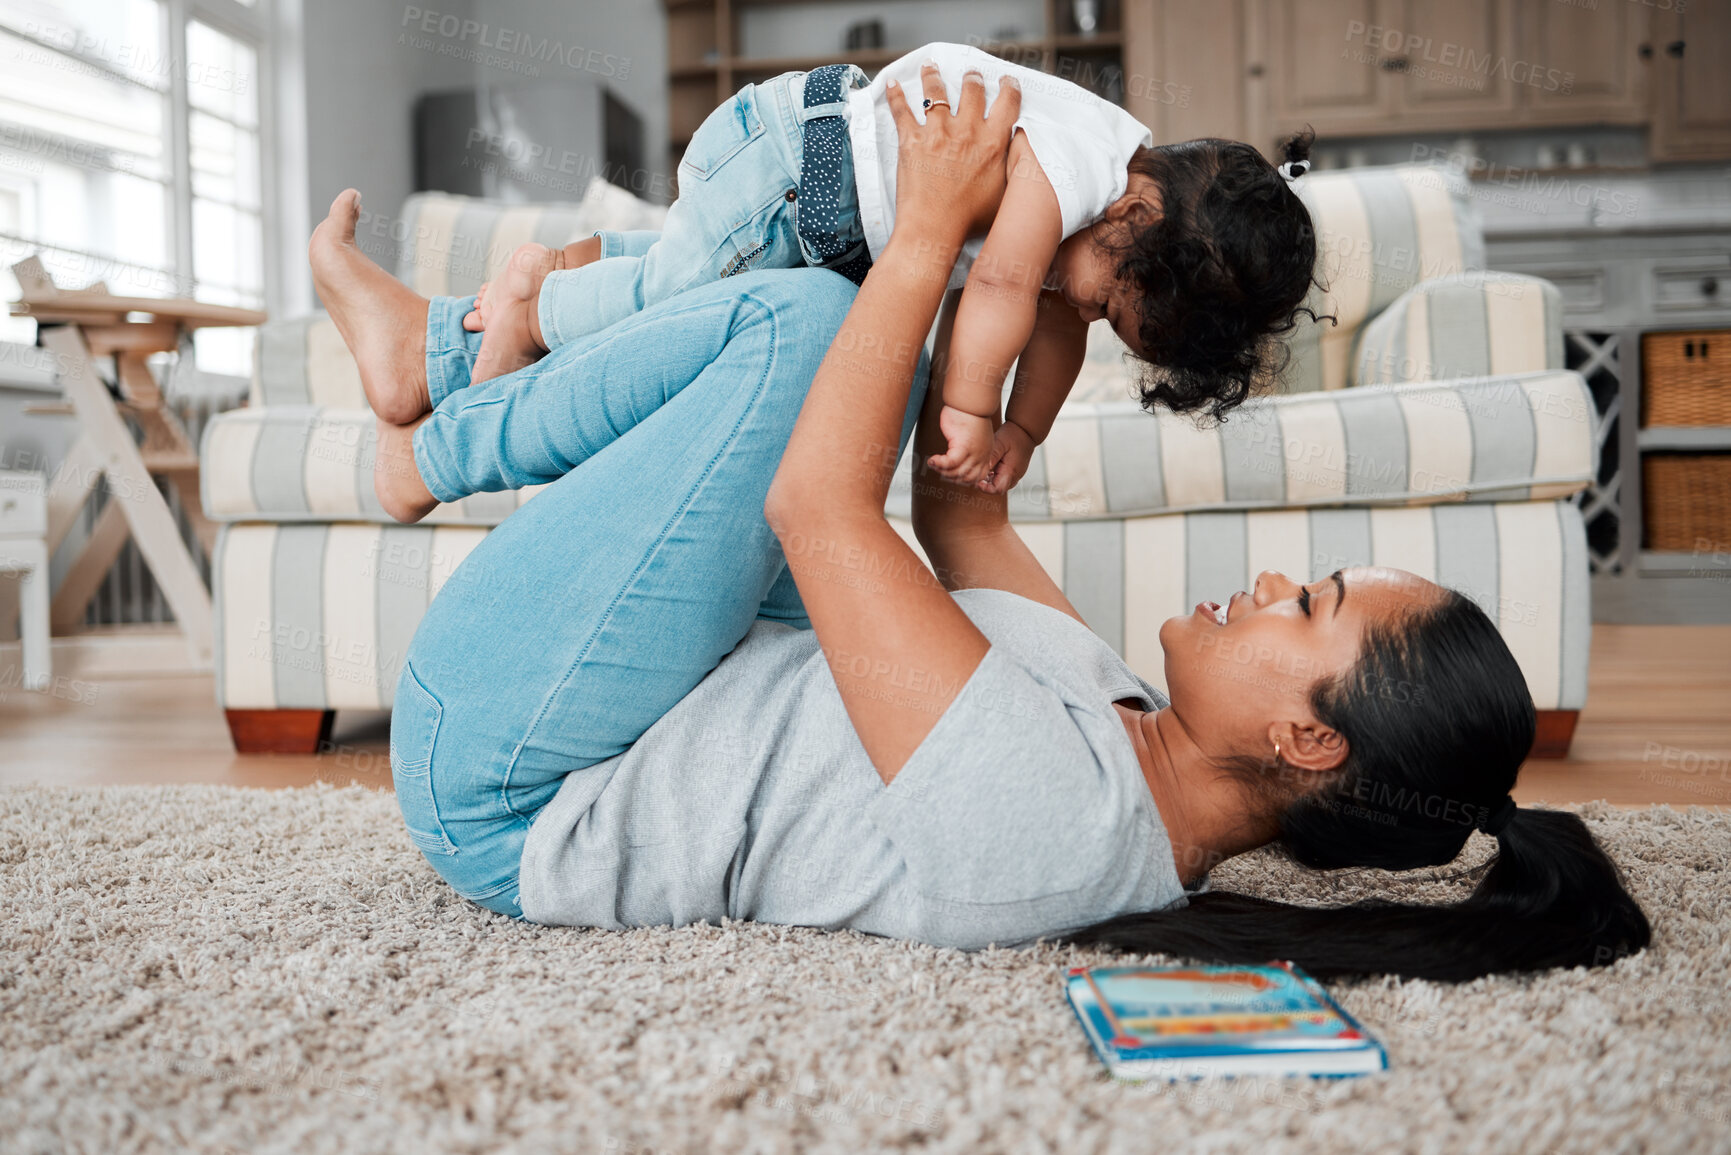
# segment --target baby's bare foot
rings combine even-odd
[[[375,491],[385,511],[397,521],[405,523],[419,522],[438,505],[422,479],[414,459],[413,432],[429,415],[424,413],[406,424],[394,424],[379,418],[377,425],[377,444],[375,456]]]
[[[484,315],[485,301],[489,286],[489,282],[483,282],[478,288],[473,308],[462,318],[462,325],[467,331],[480,332],[484,330]]]
[[[366,397],[375,414],[385,421],[400,424],[414,420],[431,408],[425,372],[425,335],[429,303],[375,264],[355,246],[354,233],[360,207],[359,193],[349,188],[334,198],[327,217],[315,228],[309,246],[309,258],[318,295],[357,362]]]
[[[489,284],[483,303],[476,305],[482,320],[483,339],[472,372],[471,385],[518,370],[538,360],[544,351],[536,339],[533,315],[542,281],[550,271],[559,266],[562,254],[543,246],[531,243],[520,246],[513,254],[498,278]]]

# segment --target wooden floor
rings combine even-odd
[[[238,756],[233,751],[208,676],[108,682],[51,697],[10,687],[0,688],[0,783],[96,784],[211,783],[281,788],[321,781],[389,789],[388,714],[339,712],[328,751],[318,756]],[[1515,794],[1521,802],[1574,802],[1600,799],[1623,805],[1654,803],[1731,805],[1731,627],[1600,626],[1594,632],[1589,696],[1567,761],[1531,761],[1523,768]]]

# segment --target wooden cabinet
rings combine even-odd
[[[1512,8],[1506,0],[1266,0],[1269,23],[1269,96],[1274,102],[1274,124],[1279,132],[1293,132],[1305,124],[1327,133],[1386,132],[1392,128],[1456,128],[1466,119],[1507,119],[1520,101],[1520,82],[1507,66],[1516,43]]]
[[[1277,133],[1292,132],[1307,124],[1329,135],[1456,128],[1469,121],[1507,121],[1520,104],[1525,70],[1512,68],[1517,30],[1509,0],[1254,0],[1265,12],[1268,25],[1268,67],[1272,125]]]
[[[1627,1],[1611,4],[1520,3],[1519,41],[1538,64],[1562,70],[1568,81],[1566,88],[1537,88],[1527,94],[1524,122],[1550,124],[1641,124],[1648,118],[1648,85],[1650,66],[1642,47],[1648,43],[1652,8]]]
[[[1506,119],[1521,102],[1531,77],[1543,84],[1563,85],[1561,76],[1518,58],[1512,4],[1507,0],[1385,0],[1384,60],[1395,79],[1391,85],[1392,113],[1408,125],[1456,126],[1464,117]],[[1389,43],[1399,36],[1398,47]]]
[[[1251,135],[1247,107],[1251,94],[1246,82],[1246,34],[1243,5],[1207,0],[1131,0],[1124,6],[1124,107],[1149,126],[1157,143],[1205,137],[1246,139]]]
[[[1634,2],[1563,3],[1543,0],[1246,0],[1268,31],[1264,60],[1251,59],[1250,69],[1267,64],[1268,129],[1276,135],[1310,124],[1325,135],[1378,135],[1417,132],[1481,131],[1540,125],[1643,124],[1650,118],[1649,77],[1661,54],[1642,54],[1656,9]],[[1699,112],[1677,100],[1678,141],[1713,137],[1731,123],[1729,75],[1685,54],[1664,59],[1678,86],[1698,95]],[[1677,32],[1670,40],[1698,39],[1731,47],[1731,6],[1700,4],[1688,9],[1695,32]],[[1686,18],[1661,10],[1658,18],[1680,25]]]
[[[1389,120],[1391,80],[1378,49],[1368,45],[1368,30],[1381,27],[1382,0],[1259,0],[1253,5],[1267,29],[1265,63],[1274,132],[1293,132],[1307,124],[1335,132],[1372,131]]]
[[[1653,70],[1652,154],[1655,160],[1716,159],[1731,156],[1731,42],[1731,5],[1721,0],[1717,3],[1692,3],[1683,11],[1669,9],[1656,13],[1648,50]]]

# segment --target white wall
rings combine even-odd
[[[413,187],[412,113],[416,97],[425,92],[491,84],[517,86],[599,79],[631,106],[644,121],[644,154],[652,168],[666,156],[666,19],[657,0],[299,0],[304,49],[307,222],[285,222],[290,244],[323,215],[331,199],[346,186],[360,188],[367,211],[393,216]],[[395,253],[363,237],[373,256],[391,268]],[[667,187],[664,179],[640,187]]]
[[[666,22],[661,0],[473,0],[477,18],[493,27],[496,40],[504,29],[526,38],[530,45],[549,40],[568,49],[580,45],[584,52],[558,64],[540,64],[540,80],[567,82],[584,74],[599,79],[643,119],[644,155],[649,168],[663,170],[667,151],[667,115]],[[484,82],[533,84],[492,63],[480,65]],[[639,188],[667,188],[667,180],[640,183]],[[581,61],[581,72],[571,69]]]
[[[473,19],[473,0],[423,0],[417,4],[378,0],[301,0],[304,44],[307,208],[313,222],[322,217],[333,197],[347,186],[359,188],[368,211],[394,215],[413,187],[412,111],[415,99],[424,91],[468,87],[475,82],[476,64],[458,55],[466,46],[461,38],[423,32],[417,11],[460,21]],[[373,253],[390,267],[395,254]]]

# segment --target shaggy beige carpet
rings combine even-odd
[[[1459,987],[1382,980],[1334,985],[1337,996],[1387,1043],[1392,1070],[1338,1083],[1266,1080],[1135,1087],[1107,1081],[1059,994],[1063,967],[1104,956],[1051,948],[967,954],[868,938],[748,924],[608,933],[525,926],[458,901],[406,841],[390,794],[327,787],[271,792],[214,787],[0,790],[0,1149],[10,1152],[573,1152],[612,1153],[922,1150],[932,1152],[1651,1152],[1731,1149],[1731,1001],[1727,995],[1731,819],[1706,810],[1582,811],[1630,876],[1655,925],[1655,947],[1610,969],[1480,981]],[[1264,854],[1222,868],[1220,885],[1337,900],[1389,885],[1434,900],[1460,893],[1465,879],[1308,876]]]

